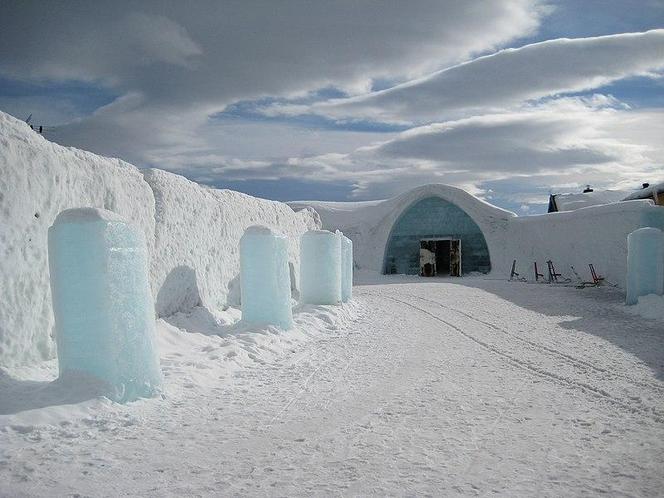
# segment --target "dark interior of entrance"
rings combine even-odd
[[[428,277],[439,275],[440,276],[460,276],[460,270],[461,266],[460,261],[460,240],[420,240],[420,275]]]

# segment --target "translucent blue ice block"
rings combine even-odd
[[[291,328],[293,324],[291,301],[291,292],[290,271],[288,261],[288,242],[285,237],[272,231],[268,227],[258,226],[248,227],[240,240],[241,291],[242,321],[249,323],[275,325],[286,330]]]
[[[341,251],[340,238],[337,234],[323,230],[312,230],[305,233],[301,238],[300,283],[301,302],[307,304],[328,305],[341,303]]]
[[[156,345],[154,308],[148,280],[148,255],[143,233],[125,222],[116,214],[108,211],[89,208],[65,210],[59,214],[48,233],[50,279],[56,327],[56,338],[60,377],[88,375],[108,386],[108,396],[115,401],[123,402],[155,394],[162,380]]]
[[[341,242],[341,287],[342,301],[346,302],[352,299],[353,273],[353,248],[352,241],[340,232]]]
[[[627,284],[626,301],[628,305],[636,304],[640,296],[651,294],[662,295],[664,283],[664,236],[661,230],[649,227],[645,227],[632,232],[628,236]]]

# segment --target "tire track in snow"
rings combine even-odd
[[[492,329],[503,333],[527,345],[533,349],[545,351],[559,357],[564,360],[581,369],[588,368],[602,374],[608,374],[625,380],[636,386],[648,389],[659,391],[659,395],[664,394],[664,386],[642,381],[628,375],[613,371],[607,368],[600,367],[592,363],[573,356],[551,347],[531,341],[516,334],[510,332],[494,324],[475,317],[465,312],[434,300],[429,299],[413,294],[403,294],[435,305],[446,310],[463,315],[469,319],[482,324]]]
[[[615,397],[609,392],[590,384],[565,377],[549,371],[530,362],[516,357],[462,330],[461,328],[429,311],[406,301],[383,294],[378,294],[382,297],[407,306],[427,315],[451,328],[489,352],[502,357],[514,366],[562,386],[571,387],[593,395],[625,410],[633,414],[637,413],[658,423],[664,422],[664,414],[655,408],[631,405]]]

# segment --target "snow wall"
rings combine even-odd
[[[200,305],[212,308],[239,303],[239,239],[249,225],[262,224],[284,233],[289,238],[289,255],[292,273],[297,277],[299,270],[299,236],[308,230],[320,228],[320,221],[313,209],[296,213],[285,204],[256,198],[236,192],[206,188],[177,175],[157,170],[143,172],[126,162],[55,144],[34,132],[23,122],[0,111],[0,367],[25,364],[54,357],[53,316],[49,283],[47,240],[48,229],[62,210],[75,207],[94,207],[113,211],[145,232],[150,258],[151,286],[159,317]]]
[[[385,251],[392,228],[404,212],[418,201],[431,197],[439,197],[456,205],[468,214],[482,231],[488,247],[491,264],[491,274],[497,278],[508,278],[513,260],[517,259],[517,271],[530,280],[534,279],[533,262],[537,261],[539,269],[546,269],[546,260],[552,260],[558,272],[567,277],[573,277],[570,265],[574,267],[583,280],[590,280],[589,263],[609,282],[625,288],[627,253],[627,234],[639,228],[648,226],[664,228],[664,207],[656,206],[649,200],[630,201],[584,208],[573,211],[521,217],[491,205],[455,187],[437,184],[432,184],[415,188],[394,198],[382,201],[352,202],[332,202],[302,201],[289,203],[295,210],[312,206],[320,215],[324,229],[331,230],[339,229],[353,241],[355,266],[359,268],[383,273]]]

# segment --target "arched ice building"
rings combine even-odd
[[[288,203],[296,210],[308,207],[314,208],[321,217],[323,228],[333,230],[338,229],[353,240],[355,268],[387,274],[464,275],[476,273],[503,277],[509,275],[512,263],[516,258],[518,271],[529,280],[533,278],[533,262],[545,269],[547,260],[555,261],[557,271],[570,275],[572,266],[584,278],[590,262],[610,281],[623,287],[626,268],[626,237],[632,231],[643,226],[653,226],[664,229],[664,207],[655,206],[651,201],[637,200],[590,207],[573,211],[521,217],[483,201],[458,188],[439,184],[431,184],[412,189],[394,198],[380,201],[348,202],[301,201]]]

